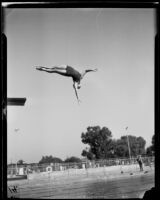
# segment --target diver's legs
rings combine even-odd
[[[66,67],[58,67],[56,66],[51,68],[43,67],[39,66],[41,67],[36,67],[36,69],[40,71],[44,71],[50,73],[56,73],[62,75],[67,76],[67,74]]]

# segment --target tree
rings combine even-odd
[[[130,135],[129,135],[127,139],[127,136],[123,136],[119,139],[117,140],[115,146],[114,144],[115,148],[115,155],[118,157],[129,157],[129,149],[130,148],[131,157],[136,156],[140,154],[141,154],[141,155],[145,153],[145,146],[146,142],[142,137],[138,137]],[[129,141],[129,147],[128,146],[128,139]]]
[[[122,158],[130,156],[129,155],[128,150],[127,141],[125,137],[122,137],[116,141],[115,142],[113,149],[114,147],[114,155],[117,157],[124,157]]]
[[[151,142],[152,144],[146,149],[146,153],[148,156],[152,156],[155,150],[155,135],[152,136],[152,141]]]
[[[50,156],[42,156],[42,158],[39,162],[39,164],[50,163],[62,163],[63,162],[60,158],[54,157],[53,158],[50,154]]]
[[[95,126],[93,127],[89,126],[86,133],[82,133],[81,136],[82,142],[89,145],[89,149],[87,150],[83,150],[81,155],[86,157],[91,160],[95,158],[96,159],[103,159],[109,157],[109,156],[111,153],[111,146],[110,146],[112,139],[112,135],[111,131],[107,128],[106,127],[100,128],[100,126]]]
[[[146,152],[147,156],[152,156],[153,152],[152,150],[152,146],[148,146],[150,147],[147,147]]]
[[[81,154],[82,156],[86,157],[90,160],[93,160],[95,157],[96,156],[92,153],[90,148],[87,148],[83,150]]]
[[[24,162],[21,158],[17,163],[17,165],[23,165],[24,163]]]
[[[81,162],[81,159],[73,156],[72,157],[66,158],[64,162],[77,163]]]
[[[153,135],[152,138],[152,149],[154,152],[155,148],[155,135]]]

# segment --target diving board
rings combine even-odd
[[[26,101],[26,98],[7,98],[7,105],[12,106],[24,106]]]

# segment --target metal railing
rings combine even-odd
[[[137,162],[137,158],[135,157],[130,159],[123,158],[125,159],[110,159],[100,160],[88,161],[90,160],[80,162],[78,163],[64,163],[66,162],[60,163],[54,163],[36,164],[28,164],[20,165],[12,164],[8,165],[7,170],[7,175],[10,176],[18,174],[21,175],[26,174],[39,173],[43,172],[64,171],[70,169],[86,169],[93,168],[104,167],[120,165],[124,166],[127,165],[138,164]],[[145,156],[147,157],[142,157],[143,164],[146,166],[150,166],[154,165],[154,157],[149,157]]]

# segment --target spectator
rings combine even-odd
[[[137,162],[138,162],[140,169],[140,171],[143,171],[143,162],[140,154],[137,158]]]

